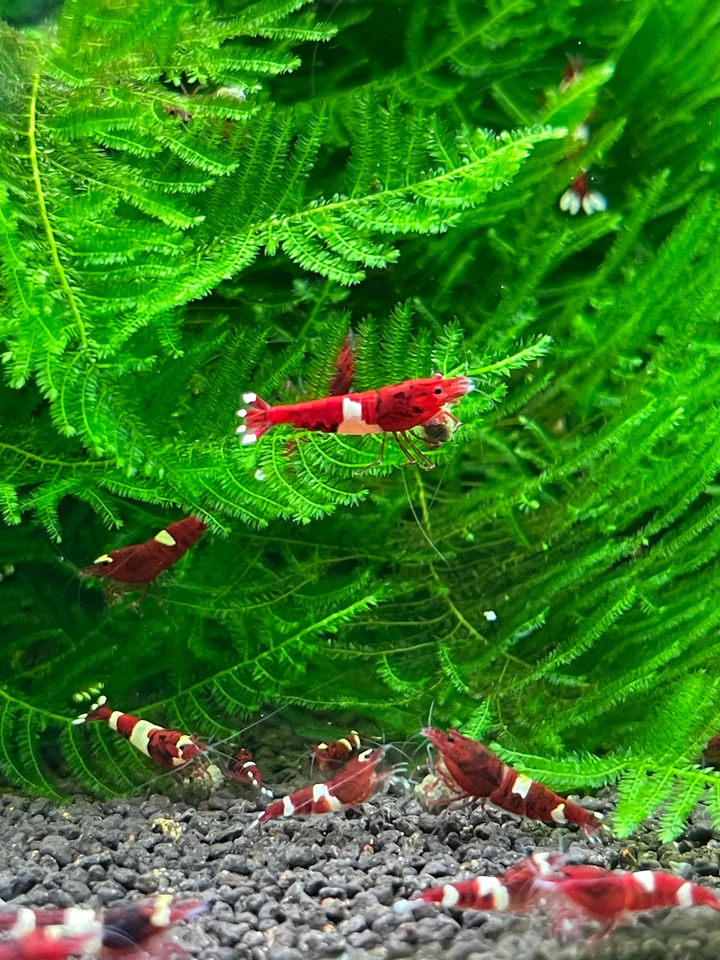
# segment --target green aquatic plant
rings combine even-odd
[[[719,444],[717,295],[720,287],[716,3],[636,0],[546,4],[508,0],[349,4],[287,2],[66,0],[52,21],[0,30],[0,255],[4,386],[0,394],[1,569],[0,766],[10,783],[32,792],[62,795],[78,780],[96,794],[130,793],[149,777],[143,761],[99,726],[71,727],[70,694],[103,679],[113,705],[222,739],[268,704],[307,724],[315,711],[344,723],[348,713],[394,737],[412,735],[427,716],[493,741],[506,759],[560,789],[621,781],[617,828],[626,833],[662,804],[669,838],[709,787],[713,817],[720,823],[720,778],[695,762],[720,723],[717,569]],[[240,393],[251,388],[272,403],[326,394],[338,353],[350,328],[356,333],[358,389],[442,371],[476,374],[479,388],[458,408],[465,423],[423,472],[389,444],[378,466],[379,440],[274,430],[251,449],[234,437]],[[188,512],[204,517],[212,528],[143,605],[106,606],[99,591],[80,586],[75,571],[109,549],[144,540]],[[572,184],[607,197],[607,211],[563,213],[558,202]],[[584,61],[561,82],[569,53]]]

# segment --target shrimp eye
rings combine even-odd
[[[436,395],[440,395],[442,392],[442,388],[438,386],[434,390],[434,394]]]
[[[453,743],[456,741],[455,740],[454,736],[450,735],[447,735],[447,742],[449,743]]]

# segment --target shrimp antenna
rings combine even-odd
[[[409,506],[413,516],[424,538],[430,546],[444,563],[448,564],[447,560],[437,547],[425,529],[418,516],[413,502],[412,501],[405,473],[401,473]]]
[[[438,482],[432,495],[429,501],[427,507],[428,512],[433,505],[442,485],[444,481],[445,475],[449,467],[449,463],[446,464],[438,480]]]

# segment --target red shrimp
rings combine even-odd
[[[561,896],[580,914],[603,923],[600,935],[604,934],[619,922],[627,921],[632,913],[680,906],[705,905],[720,911],[720,900],[711,890],[673,874],[657,871],[642,871],[636,872],[610,871],[588,866],[563,866],[558,877],[547,877],[538,881],[538,888],[554,897]]]
[[[476,877],[424,890],[415,896],[412,901],[399,901],[394,908],[400,913],[411,907],[413,900],[459,909],[471,909],[513,913],[523,913],[538,905],[541,892],[536,883],[537,879],[552,872],[554,863],[562,854],[538,853],[509,868],[500,877]]]
[[[391,770],[378,773],[377,768],[389,747],[384,746],[374,750],[367,750],[351,760],[329,781],[302,788],[283,798],[275,800],[258,816],[253,825],[280,817],[305,816],[339,811],[348,807],[355,807],[369,799],[383,782],[392,774]]]
[[[455,799],[470,798],[491,802],[496,806],[511,813],[533,819],[560,824],[571,822],[578,823],[590,837],[602,830],[602,816],[565,799],[546,787],[503,763],[494,753],[481,743],[463,735],[456,728],[445,733],[434,727],[427,727],[422,732],[443,755],[436,768],[440,778],[455,795]]]
[[[336,370],[329,387],[329,395],[344,395],[351,391],[355,370],[354,339],[351,331],[349,332],[336,361]]]
[[[606,197],[599,191],[589,188],[586,170],[577,175],[568,189],[561,197],[559,203],[560,209],[574,216],[582,209],[587,215],[591,215],[595,212],[603,212],[607,209],[608,203]]]
[[[59,911],[61,923],[37,927],[34,910],[22,906],[12,917],[12,925],[9,929],[12,939],[0,944],[0,960],[65,960],[69,957],[85,954],[97,955],[101,947],[102,925],[92,910],[77,908]]]
[[[351,730],[347,737],[341,738],[336,741],[325,742],[317,744],[312,753],[313,764],[322,772],[326,772],[339,769],[350,759],[358,754],[361,749],[361,740],[357,731]]]
[[[701,760],[704,765],[717,765],[720,761],[720,733],[709,740],[702,754]]]
[[[189,953],[167,936],[170,927],[177,922],[194,916],[207,910],[207,903],[198,899],[175,905],[171,894],[160,894],[151,900],[107,909],[104,915],[100,960],[140,960],[151,957],[163,960],[174,954],[187,958]]]
[[[107,697],[100,696],[97,702],[92,704],[89,712],[79,715],[72,723],[77,725],[95,721],[103,721],[128,740],[135,748],[166,769],[171,770],[183,765],[208,751],[210,746],[198,741],[195,736],[164,728],[149,721],[113,709],[107,705]]]
[[[120,548],[98,557],[91,564],[80,571],[82,577],[93,577],[125,584],[150,584],[163,572],[178,562],[203,534],[208,527],[202,520],[191,516],[170,525],[161,531],[153,538],[143,543]]]
[[[175,952],[186,956],[185,951],[172,942],[164,943],[163,938],[174,923],[207,910],[207,904],[199,899],[175,905],[171,894],[159,894],[154,898],[126,905],[108,908],[104,913],[76,907],[33,911],[24,907],[15,913],[0,915],[0,930],[9,930],[15,940],[0,945],[0,956],[5,960],[61,960],[68,956],[83,952],[98,955],[101,960],[132,960],[137,957],[160,956]],[[74,937],[90,937],[78,950],[68,949],[75,946],[68,941]],[[54,944],[61,944],[66,951],[52,952]],[[14,952],[3,953],[2,948],[14,947]],[[66,931],[58,941],[58,931]]]
[[[272,792],[263,786],[263,775],[253,758],[251,751],[245,748],[239,748],[233,755],[227,766],[227,774],[230,778],[254,787],[259,791],[270,797],[275,796]]]
[[[583,78],[585,70],[585,63],[582,57],[568,55],[568,63],[564,71],[562,79],[559,85],[560,92],[563,93],[570,89],[573,85]]]
[[[370,391],[340,395],[299,403],[272,407],[252,392],[243,394],[243,401],[250,409],[242,408],[237,414],[246,420],[238,429],[244,445],[254,443],[275,425],[288,424],[305,430],[352,435],[391,433],[410,463],[419,461],[425,466],[433,466],[417,447],[408,432],[437,416],[446,405],[457,401],[474,388],[473,381],[466,377],[444,378],[440,373],[431,378],[412,380]]]

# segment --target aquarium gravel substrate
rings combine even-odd
[[[701,806],[678,843],[661,844],[652,820],[630,841],[588,842],[581,833],[472,809],[436,815],[421,811],[414,798],[383,796],[354,811],[306,820],[279,820],[249,831],[257,807],[250,801],[218,796],[194,805],[159,796],[102,802],[78,800],[59,807],[47,800],[4,796],[0,802],[0,899],[11,906],[106,906],[169,890],[181,898],[198,895],[208,902],[210,911],[174,933],[197,960],[390,960],[407,957],[432,960],[570,960],[588,957],[600,960],[678,960],[720,957],[720,915],[702,907],[656,913],[595,943],[588,943],[591,927],[576,941],[561,943],[553,935],[547,916],[515,917],[481,912],[440,910],[429,904],[417,905],[411,915],[395,912],[393,904],[425,887],[472,875],[495,875],[538,849],[563,849],[571,859],[611,867],[675,870],[720,890],[719,844]],[[612,812],[612,796],[582,801],[604,813]]]

